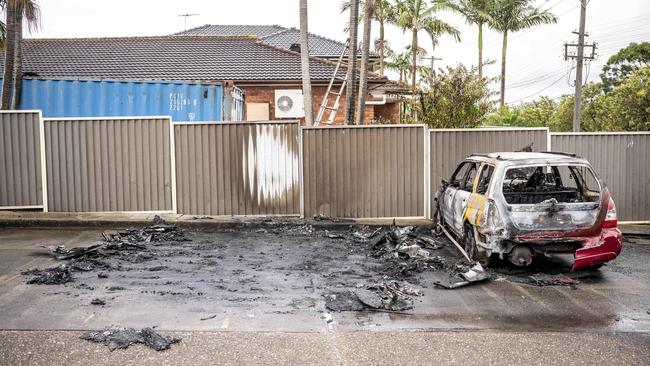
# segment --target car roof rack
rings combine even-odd
[[[577,154],[573,153],[562,152],[554,151],[542,151],[539,153],[562,155],[576,158],[579,157]]]
[[[491,159],[493,159],[496,157],[494,157],[487,153],[473,153],[467,156],[468,157],[476,156],[489,158]],[[502,160],[501,156],[499,155],[495,158],[498,160]]]

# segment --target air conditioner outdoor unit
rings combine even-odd
[[[275,90],[275,118],[301,118],[305,116],[303,102],[302,90],[298,89],[293,89],[289,90]]]

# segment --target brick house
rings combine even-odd
[[[207,24],[202,26],[174,34],[181,36],[225,36],[250,35],[255,37],[259,40],[259,44],[299,54],[299,44],[300,34],[297,28],[288,28],[277,25],[223,25]],[[365,123],[398,123],[400,118],[400,109],[399,96],[411,91],[374,73],[369,79],[369,88],[368,103],[365,110]],[[300,69],[293,75],[287,75],[287,80],[279,82],[264,79],[258,80],[239,80],[235,84],[245,91],[247,105],[256,107],[257,103],[268,104],[269,114],[269,119],[276,119],[274,93],[278,88],[301,89]],[[324,60],[330,61],[334,66],[345,49],[345,44],[310,32],[309,37],[309,53],[312,63],[320,64]],[[313,107],[314,115],[318,112],[333,70],[324,75],[311,73],[312,81]],[[334,120],[334,124],[342,124],[344,117],[344,108],[345,94],[341,98],[341,106]],[[378,56],[371,54],[370,63],[378,61]],[[338,90],[340,83],[335,83],[334,90]],[[296,61],[286,59],[288,64]],[[339,77],[345,77],[343,71]]]

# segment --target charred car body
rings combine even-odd
[[[617,257],[621,250],[622,235],[617,226],[615,205],[605,184],[596,174],[588,161],[569,154],[557,153],[503,152],[505,153],[477,154],[469,156],[456,169],[448,182],[444,180],[436,195],[436,219],[460,239],[471,257],[486,264],[493,254],[508,259],[517,266],[530,265],[534,256],[572,256],[572,269],[577,269],[598,266]]]

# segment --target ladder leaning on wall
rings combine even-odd
[[[340,68],[343,62],[343,60],[349,49],[349,39],[345,44],[337,63],[325,93],[314,124],[319,126],[326,112],[329,111],[326,124],[330,125],[333,123],[340,105],[340,99],[346,87],[347,79],[339,77],[338,74]],[[341,80],[341,85],[337,92],[332,90],[334,85],[335,80]],[[334,95],[334,103],[329,105],[330,95]]]

